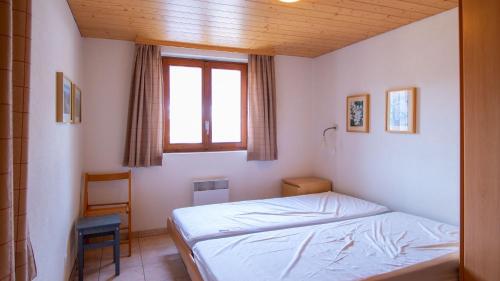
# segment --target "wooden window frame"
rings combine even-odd
[[[162,61],[163,69],[163,88],[164,100],[163,104],[164,118],[164,153],[189,152],[229,151],[247,150],[247,63],[226,62],[179,58],[163,57]],[[181,66],[200,67],[202,70],[202,121],[202,143],[194,144],[187,143],[173,144],[169,143],[170,137],[170,124],[169,107],[170,101],[169,70],[170,66]],[[241,142],[212,143],[211,97],[212,93],[211,80],[211,69],[229,69],[241,71]],[[205,122],[209,121],[209,129],[207,133],[205,130]]]

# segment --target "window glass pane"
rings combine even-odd
[[[231,142],[241,142],[241,72],[238,70],[212,69],[212,143]]]
[[[170,98],[170,106],[169,110],[170,124],[170,144],[183,143],[202,143],[202,69],[198,67],[170,66],[169,70]]]

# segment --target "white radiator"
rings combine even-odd
[[[193,206],[211,204],[229,202],[229,189],[228,182],[227,178],[218,178],[216,179],[197,180],[193,181]]]

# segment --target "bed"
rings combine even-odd
[[[325,192],[305,195],[258,200],[253,200],[191,207],[175,209],[172,215],[172,221],[185,243],[190,247],[201,241],[238,235],[272,230],[331,222],[356,218],[388,212],[388,208],[371,202],[334,192]]]
[[[389,212],[387,207],[353,197],[334,192],[324,192],[312,194],[288,197],[245,201],[181,208],[173,211],[172,217],[167,219],[167,227],[176,246],[185,264],[192,281],[203,281],[200,273],[192,254],[192,247],[198,242],[206,240],[279,229],[345,220]]]
[[[342,281],[359,280],[410,281],[423,280],[430,281],[458,280],[459,231],[457,227],[415,216],[397,212],[392,212],[373,216],[343,221],[263,232],[197,242],[192,249],[201,279],[205,281],[276,281],[329,280]]]

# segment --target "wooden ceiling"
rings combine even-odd
[[[396,28],[456,7],[459,0],[304,0],[294,3],[283,3],[275,0],[92,0],[67,0],[83,37],[91,37],[127,40],[147,43],[263,54],[277,54],[310,57],[315,57]]]

